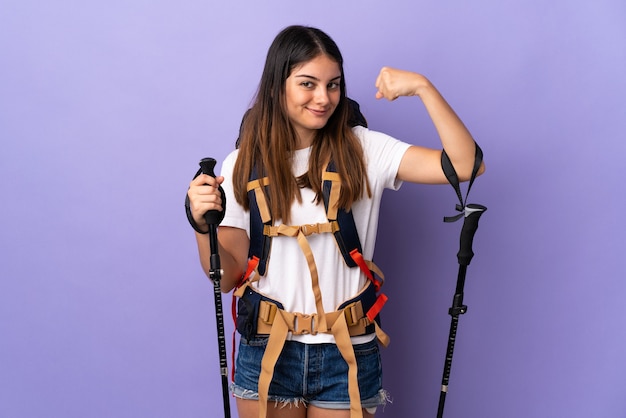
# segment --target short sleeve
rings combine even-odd
[[[236,159],[239,151],[237,149],[226,157],[222,164],[222,169],[221,174],[224,178],[222,185],[226,199],[226,213],[220,225],[223,226],[233,227],[243,229],[247,231],[249,236],[249,212],[247,211],[236,201],[233,186],[233,172]]]

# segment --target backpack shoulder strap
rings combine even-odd
[[[269,184],[267,177],[258,178],[257,170],[254,170],[248,183],[248,196],[250,207],[250,246],[248,255],[250,259],[258,258],[257,270],[261,276],[265,274],[270,254],[272,237],[264,233],[265,229],[273,225],[273,221],[267,200]],[[349,267],[359,266],[350,254],[354,251],[362,252],[360,241],[352,213],[338,208],[338,201],[341,188],[341,181],[333,163],[330,162],[323,174],[323,199],[328,221],[338,225],[337,231],[333,233],[335,239],[346,263]]]
[[[333,161],[330,161],[322,176],[323,182],[323,198],[328,220],[331,222],[336,221],[339,226],[338,230],[334,234],[335,239],[346,263],[350,267],[356,267],[357,264],[350,254],[355,250],[362,254],[362,248],[353,216],[352,211],[347,211],[338,207],[338,202],[341,189],[341,181]]]
[[[253,169],[247,188],[250,208],[250,236],[249,259],[259,259],[257,267],[259,274],[264,275],[266,271],[268,261],[271,247],[271,237],[263,233],[266,226],[271,226],[273,222],[269,207],[267,200],[269,183],[267,177],[258,177],[257,169]]]

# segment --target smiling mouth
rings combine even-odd
[[[310,112],[316,116],[324,116],[328,113],[328,109],[317,110],[315,109],[307,108]]]

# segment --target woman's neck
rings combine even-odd
[[[316,136],[317,131],[309,131],[305,132],[296,132],[296,150],[304,149],[309,148],[312,144]]]

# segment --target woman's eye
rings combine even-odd
[[[339,83],[335,82],[331,82],[333,83],[329,83],[328,86],[329,89],[338,89],[340,87]]]
[[[313,83],[309,81],[305,81],[301,83],[301,86],[306,87],[304,88],[309,88],[313,87]]]

